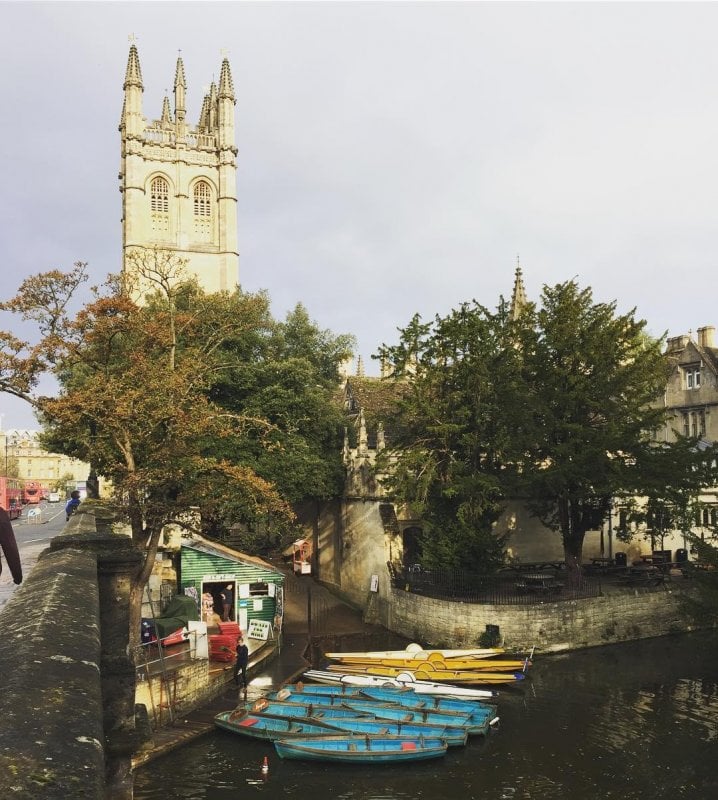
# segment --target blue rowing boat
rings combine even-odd
[[[438,711],[446,710],[472,713],[488,710],[495,714],[496,706],[485,701],[475,700],[463,700],[443,697],[417,695],[410,690],[391,687],[360,687],[317,685],[299,683],[286,685],[278,691],[267,694],[267,698],[281,700],[287,699],[308,698],[321,702],[318,698],[323,697],[342,698],[354,700],[368,700],[401,705],[408,708]]]
[[[484,710],[473,713],[428,711],[421,709],[411,709],[393,704],[387,704],[369,700],[359,700],[351,698],[338,698],[316,696],[310,704],[300,698],[295,701],[289,700],[261,700],[257,703],[266,702],[271,708],[255,709],[274,714],[312,717],[331,722],[334,716],[359,716],[366,715],[377,718],[403,722],[418,722],[444,726],[465,728],[469,734],[487,734],[493,715],[491,711]]]
[[[416,723],[374,719],[362,717],[349,718],[339,717],[332,719],[331,727],[345,732],[359,734],[388,735],[402,737],[418,737],[439,738],[445,740],[449,747],[466,745],[468,735],[466,729],[462,727],[438,726],[425,723]]]
[[[423,760],[443,756],[447,751],[447,742],[441,739],[420,737],[415,738],[371,736],[340,736],[315,738],[278,740],[274,742],[275,750],[281,758],[330,762],[379,764]]]
[[[221,712],[214,717],[214,723],[220,729],[251,738],[272,741],[283,738],[335,735],[345,730],[323,722],[299,717],[281,717],[249,712],[245,709],[235,710]]]

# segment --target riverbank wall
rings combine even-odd
[[[415,641],[428,643],[434,647],[452,647],[475,646],[490,625],[506,648],[526,651],[532,648],[545,653],[573,650],[691,631],[699,627],[684,611],[682,599],[693,590],[684,581],[668,582],[654,590],[625,588],[596,597],[572,600],[538,602],[531,605],[498,605],[466,603],[436,599],[393,588],[390,598],[381,600],[376,609],[378,620],[393,632]]]

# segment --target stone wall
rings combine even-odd
[[[460,603],[430,598],[395,589],[389,602],[381,603],[379,610],[380,621],[392,631],[410,639],[436,647],[454,647],[475,646],[488,625],[497,625],[506,647],[526,651],[534,647],[538,653],[578,649],[693,630],[696,625],[681,612],[680,599],[685,589],[677,591],[668,586],[660,591],[625,590],[601,597],[568,601],[540,603],[530,606],[509,606]]]
[[[95,554],[67,548],[60,552],[42,554],[31,574],[15,592],[0,614],[0,673],[3,677],[0,700],[0,797],[58,799],[71,798],[75,800],[104,798],[105,768],[103,705],[100,669],[101,653],[97,568]]]

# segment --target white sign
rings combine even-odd
[[[378,575],[374,574],[371,576],[370,591],[373,592],[378,592],[378,585],[379,579]]]
[[[235,575],[231,574],[215,574],[211,575],[207,575],[203,576],[203,582],[207,583],[222,582],[233,582],[235,579]]]
[[[254,598],[253,601],[253,610],[256,611],[262,611],[263,607],[263,600],[260,596],[259,598]]]
[[[267,640],[271,633],[272,626],[270,622],[261,620],[250,620],[247,634],[248,638]]]
[[[239,584],[239,598],[248,598],[250,595],[250,584]]]

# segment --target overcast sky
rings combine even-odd
[[[301,301],[321,327],[355,335],[368,375],[379,371],[371,356],[382,342],[392,343],[416,311],[427,320],[473,298],[490,307],[510,294],[518,254],[528,295],[536,300],[543,285],[575,278],[601,301],[617,300],[621,312],[636,307],[651,333],[675,335],[716,323],[714,275],[718,254],[718,3],[486,3],[0,2],[0,73],[2,190],[0,194],[2,297],[10,297],[24,276],[86,260],[97,282],[120,267],[119,122],[130,33],[136,36],[143,76],[145,117],[159,118],[164,90],[172,91],[176,58],[181,48],[188,85],[188,122],[196,124],[205,87],[217,79],[224,49],[230,61],[237,96],[240,283],[245,290],[267,289],[276,318]],[[30,409],[0,394],[3,428],[35,426]]]

